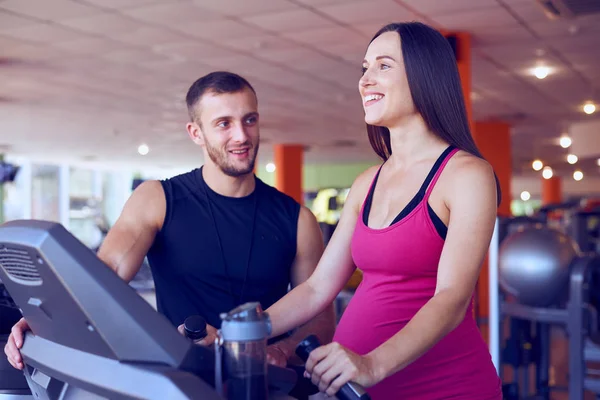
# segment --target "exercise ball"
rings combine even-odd
[[[515,297],[519,303],[530,306],[541,307],[547,307],[558,303],[563,300],[568,290],[571,263],[578,255],[579,251],[576,244],[569,236],[558,230],[539,224],[524,227],[508,235],[502,243],[499,252],[499,282],[503,290]]]

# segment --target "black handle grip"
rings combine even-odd
[[[184,326],[185,336],[193,340],[200,340],[207,336],[206,323],[205,319],[202,317],[197,315],[193,315],[185,319]]]
[[[342,386],[342,387],[335,395],[338,400],[371,400],[371,398],[362,386],[354,382],[348,382]],[[296,353],[304,362],[308,359],[310,352],[319,347],[320,347],[320,343],[318,339],[315,335],[310,335],[300,342],[296,348]]]

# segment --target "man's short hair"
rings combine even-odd
[[[243,90],[248,87],[256,96],[256,92],[249,82],[244,78],[234,73],[223,71],[215,71],[204,76],[195,81],[188,90],[186,97],[186,101],[189,115],[191,120],[194,121],[194,108],[204,94],[210,92],[219,94],[228,93],[235,93]]]

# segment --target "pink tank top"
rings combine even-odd
[[[379,173],[375,176],[366,199],[361,208],[351,243],[352,256],[356,265],[363,273],[363,279],[343,314],[333,340],[360,354],[366,354],[389,339],[404,327],[419,310],[435,294],[438,265],[444,243],[445,232],[434,224],[432,217],[437,218],[428,205],[428,199],[448,160],[459,150],[451,147],[440,156],[420,190],[407,207],[390,226],[380,229],[369,228],[366,223],[372,195]],[[474,320],[471,301],[461,325],[447,335],[426,353],[407,367],[367,390],[374,400],[401,399],[437,400],[454,398],[459,399],[498,400],[502,398],[501,383],[491,359],[489,351]]]

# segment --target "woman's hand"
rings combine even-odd
[[[312,351],[306,363],[306,368],[305,377],[310,378],[313,384],[317,386],[321,392],[325,393],[329,396],[334,396],[344,384],[350,381],[357,383],[366,388],[372,386],[380,381],[376,374],[372,359],[368,356],[361,356],[353,352],[336,342],[322,346]]]

